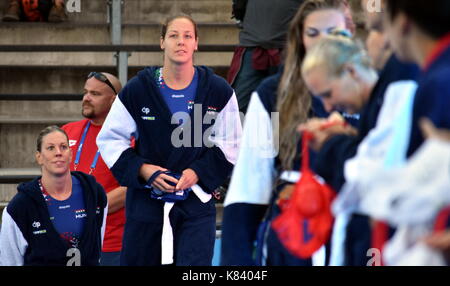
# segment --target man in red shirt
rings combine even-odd
[[[108,168],[101,157],[96,144],[96,138],[109,111],[116,96],[122,88],[118,79],[113,75],[106,73],[91,72],[88,76],[84,88],[84,95],[82,103],[82,115],[86,118],[80,121],[69,123],[62,127],[68,135],[70,148],[72,149],[73,155],[71,166],[71,170],[81,171],[94,176],[99,183],[103,186],[107,194],[108,204],[108,214],[100,264],[104,266],[110,266],[119,265],[120,261],[120,253],[122,246],[122,239],[125,221],[125,205],[126,187],[121,187]]]

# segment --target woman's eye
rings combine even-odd
[[[53,150],[54,148],[54,146],[51,146],[47,147],[47,150]]]
[[[344,33],[344,31],[338,30],[334,27],[327,29],[327,34],[328,34],[336,33],[337,35],[346,36],[342,33]]]
[[[311,37],[315,37],[319,35],[319,32],[315,30],[307,30],[306,33],[307,36]]]
[[[331,98],[331,90],[326,92],[325,92],[320,95],[321,98],[327,99]]]

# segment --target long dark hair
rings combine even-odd
[[[306,121],[311,105],[311,97],[302,78],[301,69],[302,64],[306,51],[303,41],[304,23],[307,16],[316,11],[328,9],[336,9],[340,10],[345,0],[306,0],[300,7],[290,24],[287,39],[287,48],[284,68],[282,77],[278,87],[277,110],[279,113],[279,156],[282,168],[286,170],[290,169],[295,156],[300,136],[296,131],[296,127],[300,124]],[[273,130],[276,135],[277,130]]]

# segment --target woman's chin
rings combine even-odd
[[[47,170],[47,173],[53,176],[57,177],[61,177],[67,174],[68,173],[70,173],[70,169],[67,167],[58,167],[56,168],[52,168],[51,170]]]

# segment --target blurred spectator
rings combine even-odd
[[[432,234],[425,238],[425,243],[430,246],[441,251],[444,255],[445,258],[448,265],[450,265],[450,230],[447,229],[446,231],[441,231]],[[450,130],[437,129],[431,121],[427,119],[422,119],[420,122],[420,127],[423,134],[429,141],[431,139],[444,141],[450,144]],[[447,228],[450,227],[450,220],[447,220]],[[445,210],[450,212],[450,208]]]
[[[448,110],[450,103],[450,84],[449,80],[450,60],[450,2],[442,0],[431,1],[427,3],[418,0],[410,1],[386,1],[389,13],[384,18],[390,43],[401,60],[406,61],[412,61],[419,65],[422,69],[420,84],[414,103],[414,111],[408,156],[412,155],[420,146],[425,139],[419,129],[418,118],[427,117],[439,128],[450,129],[450,114]]]
[[[242,22],[245,15],[246,8],[247,2],[249,0],[233,0],[232,9],[232,18],[234,18],[239,28],[243,29]]]
[[[275,2],[262,0],[233,0],[233,15],[240,22],[241,29],[239,37],[239,44],[234,53],[227,79],[230,84],[235,90],[238,100],[239,108],[241,112],[246,112],[249,102],[251,94],[265,77],[276,73],[281,59],[280,55],[281,51],[284,46],[289,23],[304,0],[284,0]]]
[[[240,111],[245,113],[247,109],[252,92],[256,89],[263,79],[277,72],[281,57],[281,52],[285,47],[285,41],[289,23],[304,0],[284,0],[275,2],[262,0],[233,0],[233,17],[242,29],[239,36],[239,44],[234,53],[227,79],[236,92]],[[344,0],[335,2],[340,4],[345,16],[347,27],[353,34],[355,30],[350,7],[347,0]]]
[[[67,15],[65,11],[65,5],[64,0],[9,0],[9,3],[3,17],[3,21],[8,22],[22,21],[37,22],[62,22],[67,20]]]
[[[307,0],[301,6],[292,20],[288,31],[284,66],[277,74],[264,79],[253,94],[248,108],[238,160],[236,164],[224,204],[224,211],[222,225],[222,240],[221,265],[290,265],[311,265],[313,260],[297,258],[288,252],[268,225],[271,220],[279,215],[280,210],[275,202],[279,197],[278,192],[288,193],[295,182],[283,175],[296,173],[301,163],[298,150],[300,136],[296,134],[295,127],[311,116],[319,117],[328,116],[324,109],[320,100],[308,92],[301,76],[300,67],[307,50],[322,37],[336,30],[343,30],[346,26],[345,17],[341,10],[342,4],[341,0]],[[280,112],[279,129],[272,133],[271,112]],[[262,133],[265,140],[255,146],[252,141],[254,129]],[[321,264],[320,258],[315,264]]]
[[[378,82],[373,88],[368,101],[362,111],[358,129],[358,136],[338,135],[334,134],[324,135],[333,130],[321,133],[322,142],[317,143],[316,146],[321,145],[315,164],[315,169],[321,177],[325,179],[336,191],[340,191],[343,185],[349,177],[344,172],[346,162],[357,154],[358,148],[375,127],[379,119],[379,115],[389,86],[396,82],[414,80],[418,75],[418,66],[399,62],[385,41],[386,34],[383,25],[384,6],[380,12],[371,12],[363,7],[367,7],[367,0],[361,0],[367,28],[372,35],[367,42],[368,49],[376,68],[380,70]],[[345,248],[345,261],[338,262],[350,266],[364,266],[368,263],[367,251],[371,246],[371,230],[368,217],[354,213],[346,223]],[[375,34],[377,44],[373,44]],[[352,179],[357,176],[352,172]]]

